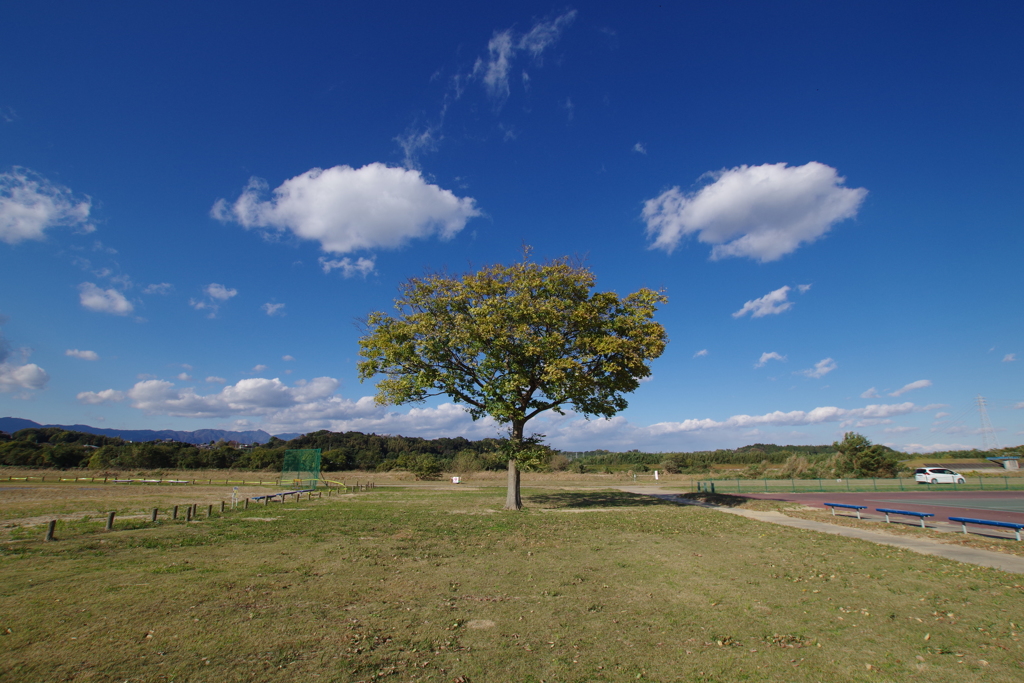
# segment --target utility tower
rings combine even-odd
[[[989,451],[1000,447],[996,438],[994,429],[987,413],[987,404],[986,400],[982,395],[977,395],[976,402],[978,407],[980,419],[982,440],[983,440],[983,450]]]

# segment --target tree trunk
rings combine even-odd
[[[509,510],[522,510],[522,502],[520,494],[520,472],[514,458],[510,458],[508,462],[507,491],[506,501],[504,509]]]

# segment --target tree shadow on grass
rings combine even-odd
[[[616,508],[625,507],[645,507],[675,505],[679,504],[669,499],[633,493],[618,491],[580,491],[529,495],[524,497],[524,502],[527,506],[554,509]]]

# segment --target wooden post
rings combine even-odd
[[[198,503],[193,503],[192,506],[192,517],[195,518],[198,516]]]
[[[176,505],[173,507],[172,516],[172,520],[176,520],[178,517],[178,513],[179,507],[180,506]]]
[[[220,512],[223,513],[224,513],[225,509],[226,506],[225,501],[221,501],[220,506]]]
[[[265,496],[263,499],[263,502],[264,506],[267,506],[269,501],[269,497]]]
[[[211,518],[213,513],[213,504],[209,504],[208,506],[207,515],[207,519]]]
[[[187,507],[186,512],[186,522],[190,522],[192,520],[193,512],[193,506],[191,505]]]
[[[48,524],[47,531],[44,540],[48,542],[54,540],[54,533],[56,522],[56,520],[51,520]]]
[[[151,522],[155,522],[157,521],[158,513],[158,508],[153,508],[151,514]]]
[[[107,531],[112,531],[115,517],[115,511],[110,511],[108,514],[105,529]]]
[[[250,498],[246,498],[244,502],[244,509],[248,509],[249,503]]]

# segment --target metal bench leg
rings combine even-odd
[[[967,528],[965,523],[962,523],[962,530],[964,534],[967,534]]]
[[[886,518],[886,523],[890,523],[889,513],[884,513]]]
[[[836,515],[834,507],[831,507],[832,516],[834,516]]]
[[[1015,528],[1016,540],[1019,541],[1021,540],[1020,528]]]
[[[857,509],[856,512],[858,520],[862,519],[861,518],[861,513],[859,509]]]
[[[923,517],[920,518],[921,528],[924,529],[926,528],[925,523],[925,518]]]

